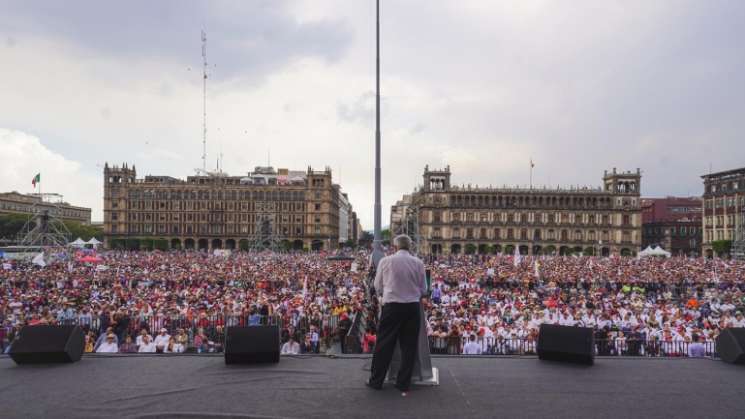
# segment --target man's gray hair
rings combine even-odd
[[[395,237],[393,242],[394,246],[399,249],[410,250],[412,242],[411,238],[408,235],[402,234]]]

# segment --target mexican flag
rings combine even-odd
[[[33,179],[32,180],[32,184],[35,188],[37,183],[40,183],[40,173],[37,173]]]

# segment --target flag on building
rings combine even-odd
[[[36,184],[39,183],[40,183],[40,173],[37,173],[32,180],[32,183],[33,187],[36,187]]]

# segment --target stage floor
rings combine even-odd
[[[262,366],[226,366],[221,356],[94,356],[75,364],[44,366],[17,366],[6,356],[0,356],[0,416],[4,418],[88,418],[111,417],[171,418],[182,417],[291,418],[326,417],[342,418],[369,417],[389,419],[402,417],[450,418],[479,417],[604,418],[745,418],[745,367],[704,359],[597,358],[593,367],[542,362],[535,358],[483,357],[462,358],[434,357],[433,363],[440,371],[440,387],[416,387],[405,398],[390,385],[380,392],[369,389],[362,384],[368,375],[369,357],[283,357],[279,364]]]

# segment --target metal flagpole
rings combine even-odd
[[[530,159],[530,189],[532,189],[532,175],[534,164],[532,161],[532,156]]]
[[[382,248],[381,225],[381,169],[380,164],[381,160],[380,151],[381,142],[380,121],[380,35],[379,11],[380,1],[376,0],[376,120],[375,143],[375,193],[374,216],[374,235],[372,257],[372,264],[377,269],[378,262],[385,255]]]
[[[377,269],[378,262],[384,255],[381,240],[381,195],[380,142],[381,137],[380,130],[380,39],[379,8],[380,0],[376,0],[376,151],[375,181],[374,234],[372,260],[373,266]],[[412,376],[412,384],[416,385],[433,386],[439,385],[439,369],[432,366],[427,331],[426,317],[422,307],[420,307],[420,326],[417,355]],[[394,353],[387,377],[388,381],[395,381],[401,364],[400,345],[395,345]]]

